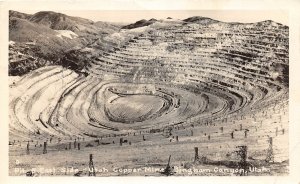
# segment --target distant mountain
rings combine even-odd
[[[154,18],[152,18],[148,20],[151,22],[152,20],[152,22],[156,22],[158,20]]]
[[[109,23],[97,22],[96,23],[90,20],[78,17],[74,17],[63,14],[50,11],[40,11],[42,12],[35,13],[29,20],[29,21],[42,25],[46,26],[52,29],[59,30],[69,30],[74,32],[79,35],[84,34],[96,34],[107,33],[116,31],[120,28],[114,25],[110,25]]]
[[[143,19],[136,22],[132,24],[127,25],[122,27],[122,29],[132,29],[146,26],[150,25],[156,22],[157,20],[153,18],[149,20],[147,20]]]
[[[29,21],[42,25],[46,26],[52,29],[59,30],[69,30],[74,32],[78,32],[88,28],[92,28],[93,21],[81,18],[67,16],[67,15],[59,13],[48,11],[43,11],[41,12],[35,13],[29,20]]]
[[[284,26],[286,28],[287,28],[289,27],[280,23],[275,22],[271,20],[264,20],[266,21],[262,21],[254,23],[254,25],[261,27],[267,27],[271,26],[275,27]]]
[[[15,11],[11,10],[9,10],[9,15],[10,19],[12,17],[23,19],[27,19],[31,18],[32,15],[28,14]]]
[[[183,20],[184,22],[189,23],[205,24],[222,23],[222,22],[217,20],[206,17],[198,16],[194,16]],[[250,23],[232,22],[226,22],[226,24],[230,24],[233,25],[233,24],[237,25],[252,24],[258,26],[273,26],[277,27],[278,26],[282,26],[282,24],[275,22],[271,20],[263,20],[265,21],[261,21],[254,23]]]
[[[209,24],[221,22],[207,17],[197,16],[192,16],[194,17],[189,17],[189,18],[182,20],[185,22],[195,23],[202,24]]]

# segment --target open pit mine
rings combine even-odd
[[[186,176],[190,175],[205,176],[223,176],[284,175],[288,174],[289,158],[288,147],[289,125],[288,113],[289,95],[289,27],[270,20],[252,23],[227,23],[204,17],[192,17],[182,20],[169,18],[158,20],[142,20],[126,26],[92,21],[53,12],[39,12],[32,15],[11,11],[10,17],[9,68],[9,174],[13,176],[113,176]]]

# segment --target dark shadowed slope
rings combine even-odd
[[[157,20],[153,18],[149,20],[147,20],[143,19],[136,22],[132,24],[127,25],[122,27],[122,29],[132,29],[136,28],[150,25],[156,22]]]

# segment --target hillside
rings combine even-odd
[[[27,53],[20,53],[23,55],[28,55],[28,57],[32,57],[39,61],[40,60],[47,60],[49,64],[58,64],[62,58],[66,58],[73,53],[81,54],[81,49],[83,49],[90,44],[97,44],[100,53],[103,48],[103,43],[101,42],[101,38],[106,36],[119,30],[118,26],[113,24],[101,22],[93,22],[93,21],[77,17],[73,17],[58,13],[46,11],[40,12],[33,15],[30,15],[14,11],[10,11],[9,22],[9,40],[14,42],[19,46],[15,49],[12,45],[10,48],[10,55],[14,55],[19,53],[25,49]],[[21,75],[35,68],[30,67],[26,69],[17,70],[11,66],[9,72],[12,75]],[[15,67],[19,61],[21,68],[23,65],[24,61],[22,56],[15,56],[10,58],[17,59],[17,61],[13,60]],[[76,67],[72,68],[79,71],[83,68],[87,61],[75,62]],[[25,61],[31,63],[30,66],[35,66],[29,61]],[[17,50],[20,48],[19,52],[13,50]],[[43,64],[39,64],[39,66],[43,66]],[[24,71],[20,73],[16,71]]]
[[[53,30],[47,27],[33,23],[27,20],[19,18],[11,17],[9,21],[9,38],[11,41],[20,42],[35,42],[43,37],[46,38],[50,37],[51,39],[55,39],[56,32]]]

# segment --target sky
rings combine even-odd
[[[175,19],[184,19],[193,16],[200,16],[207,17],[226,22],[235,22],[248,23],[261,21],[268,20],[272,20],[283,24],[288,26],[288,12],[281,10],[270,10],[266,11],[262,10],[203,10],[56,10],[50,10],[53,11],[63,13],[72,16],[76,16],[89,19],[95,21],[117,22],[121,22],[132,23],[142,19],[149,19],[153,18],[160,19],[164,19],[168,17],[171,17]],[[16,10],[25,13],[33,14],[39,11],[36,10]],[[39,10],[42,11],[48,11],[46,10]]]

